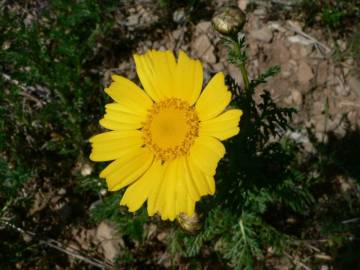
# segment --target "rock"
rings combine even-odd
[[[301,92],[295,89],[291,90],[291,100],[294,105],[298,108],[300,108],[303,102],[303,98]]]
[[[271,30],[275,30],[281,32],[286,32],[286,29],[282,26],[281,26],[280,22],[274,21],[270,21],[272,22],[268,22],[268,25]]]
[[[298,35],[296,35],[288,37],[288,41],[291,43],[297,43],[303,45],[309,46],[314,44],[314,42],[302,36]]]
[[[11,44],[11,42],[7,40],[3,42],[5,43],[2,44],[2,49],[4,50],[8,50],[10,48]]]
[[[245,11],[247,7],[248,3],[249,5],[249,0],[238,0],[238,6],[241,10]]]
[[[107,194],[107,189],[101,189],[100,192],[101,197],[102,196],[106,196]]]
[[[345,97],[349,95],[350,93],[350,89],[349,85],[345,85],[344,83],[340,81],[338,85],[335,86],[335,91],[337,95]]]
[[[322,61],[318,66],[316,81],[318,85],[325,85],[328,75],[328,62],[326,61]]]
[[[291,56],[290,52],[284,41],[285,40],[275,40],[272,47],[272,53],[274,60],[279,61],[282,67],[283,63],[288,64],[291,57]]]
[[[347,81],[349,86],[352,91],[352,92],[356,93],[360,98],[360,81],[356,76],[352,75],[348,77]]]
[[[57,193],[57,194],[62,196],[66,194],[66,189],[62,188],[60,188]]]
[[[32,241],[33,237],[33,236],[25,232],[22,234],[22,235],[24,242],[28,243]]]
[[[50,200],[53,196],[53,192],[46,193],[40,192],[39,192],[35,194],[35,195],[32,207],[30,208],[29,213],[30,216],[33,215],[38,212],[42,211],[48,204]]]
[[[218,72],[222,71],[224,70],[224,66],[223,63],[220,62],[212,65],[213,71]]]
[[[131,15],[127,18],[126,25],[129,26],[135,26],[139,24],[139,14],[133,14],[135,15]]]
[[[311,68],[307,63],[302,61],[299,66],[298,69],[297,75],[298,77],[298,81],[303,84],[307,84],[308,83],[313,79],[314,75]]]
[[[288,135],[289,138],[293,140],[297,143],[302,144],[311,142],[310,141],[310,140],[306,131],[307,130],[299,130],[297,131],[288,131],[287,135]]]
[[[178,28],[180,29],[177,29],[172,32],[172,37],[173,35],[174,39],[178,40],[184,33],[184,29],[182,28]]]
[[[302,27],[300,22],[296,21],[288,20],[285,22],[293,29],[298,31],[302,31]]]
[[[199,23],[196,26],[195,31],[195,35],[206,34],[208,34],[211,29],[211,22],[209,21],[203,21]]]
[[[267,43],[270,43],[273,37],[273,34],[270,28],[266,26],[256,30],[252,31],[250,34],[250,36],[259,41]]]
[[[249,49],[250,53],[252,56],[256,56],[257,55],[259,51],[259,47],[257,42],[250,42],[249,45]]]
[[[261,17],[265,17],[267,13],[265,8],[258,8],[253,11],[254,15]]]
[[[308,56],[312,53],[313,49],[312,46],[301,46],[299,52],[299,53],[302,59],[303,58],[304,58]]]
[[[93,170],[92,166],[90,166],[90,165],[86,163],[82,165],[81,168],[81,175],[83,176],[87,176],[91,175],[91,174]]]
[[[105,220],[98,225],[98,226],[96,230],[96,238],[98,242],[99,242],[101,246],[106,260],[110,261],[110,262],[114,263],[116,259],[120,254],[121,252],[121,248],[125,246],[124,242],[122,238],[119,234],[117,230],[116,231],[115,226],[112,222]]]
[[[166,243],[166,240],[169,234],[167,231],[162,231],[164,232],[160,232],[156,237],[158,241],[162,243]]]
[[[244,85],[241,73],[239,69],[239,68],[232,64],[229,64],[228,67],[228,72],[231,77],[240,85],[243,87]]]
[[[73,235],[72,239],[76,241],[76,244],[80,246],[82,250],[88,250],[91,248],[95,241],[96,234],[96,230],[95,228],[91,229],[86,229],[79,227],[74,227],[71,229],[72,237]]]
[[[181,8],[179,9],[175,11],[174,10],[173,16],[173,20],[174,22],[180,24],[178,23],[182,23],[184,22],[186,18],[186,14],[184,8]]]
[[[203,34],[199,36],[198,36],[192,44],[192,49],[196,55],[202,59],[204,61],[210,64],[215,64],[216,62],[216,57],[214,52],[214,48],[211,43],[207,35]]]

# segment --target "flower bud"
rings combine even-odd
[[[184,213],[180,214],[177,218],[177,220],[181,227],[186,231],[192,234],[193,234],[200,230],[201,226],[201,222],[199,217],[197,213],[195,212],[193,216],[189,216]]]
[[[242,10],[236,7],[226,7],[222,8],[216,13],[212,19],[212,23],[215,30],[224,35],[231,35],[236,34],[240,31],[241,31],[245,23],[246,19],[246,17]]]

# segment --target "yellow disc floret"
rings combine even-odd
[[[156,157],[157,157],[163,161],[172,160],[188,152],[199,132],[199,119],[195,110],[195,109],[186,102],[176,98],[171,98],[155,103],[151,109],[150,109],[142,130],[145,143],[154,153]]]

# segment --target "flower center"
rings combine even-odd
[[[193,107],[189,106],[188,103],[177,98],[170,98],[154,104],[152,108],[149,111],[142,130],[145,143],[154,152],[155,156],[163,161],[171,160],[186,154],[189,150],[195,139],[198,135],[199,125],[199,119]]]

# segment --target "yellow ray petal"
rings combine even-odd
[[[154,161],[157,162],[156,170],[154,172],[155,175],[152,180],[154,183],[153,187],[150,191],[148,197],[147,208],[149,216],[153,216],[156,213],[157,209],[156,207],[157,203],[161,196],[160,190],[164,181],[164,175],[166,170],[167,164],[167,163],[163,164],[162,165],[160,161]]]
[[[122,105],[117,103],[106,104],[106,113],[103,119],[100,120],[100,124],[104,127],[113,130],[120,130],[139,129],[143,124],[146,118],[146,114],[137,114],[125,112]]]
[[[140,147],[135,147],[133,148],[132,148],[128,151],[122,151],[122,155],[117,159],[109,164],[105,169],[100,172],[100,176],[101,178],[105,178],[109,176],[111,174],[122,168],[123,164],[127,164],[125,163],[135,158],[140,155],[144,152],[144,148]]]
[[[203,70],[200,61],[192,59],[186,55],[183,51],[179,51],[179,57],[178,62],[176,68],[176,72],[174,90],[174,97],[176,97],[186,101],[191,105],[195,103],[199,96],[202,88],[203,80]]]
[[[183,164],[184,160],[176,159],[165,163],[162,167],[162,172],[160,172],[160,181],[156,183],[157,189],[153,188],[149,194],[148,199],[148,212],[150,216],[158,212],[161,217],[164,220],[168,219],[172,221],[181,213],[186,213],[193,214],[196,201],[191,199],[184,180]]]
[[[218,115],[227,107],[231,100],[231,94],[228,90],[225,84],[224,79],[224,75],[221,71],[212,78],[203,91],[200,96],[195,106],[200,120],[203,121],[216,117]]]
[[[193,215],[195,211],[195,202],[188,196],[187,195],[186,204],[186,213],[189,217],[193,216]]]
[[[239,133],[239,122],[242,115],[242,111],[237,109],[231,109],[220,115],[215,118],[208,120],[200,122],[199,135],[202,136],[212,136],[217,138],[221,140],[225,140]]]
[[[182,179],[178,179],[178,180],[176,183],[176,203],[175,201],[176,209],[176,216],[180,215],[182,213],[186,213],[187,211],[187,199],[188,195],[187,188],[184,182]]]
[[[210,185],[211,183],[207,180],[208,175],[201,171],[197,165],[193,162],[191,162],[188,158],[187,162],[190,172],[191,176],[196,187],[199,192],[200,196],[208,195],[209,194],[213,195],[215,191],[214,185]]]
[[[112,98],[120,105],[121,111],[137,115],[141,117],[145,117],[148,109],[152,107],[152,102],[150,98],[146,94],[143,90],[142,90],[135,84],[131,81],[123,77],[117,75],[113,75],[112,78],[114,81],[109,87],[105,89],[105,92]]]
[[[199,136],[190,150],[189,159],[189,164],[192,162],[204,173],[211,176],[215,175],[217,165],[219,161],[225,154],[225,149],[222,143],[218,140],[212,137],[202,136],[200,138]]]
[[[137,156],[133,153],[137,151],[132,151],[120,159],[118,159],[108,166],[101,174],[100,176],[106,175],[106,180],[108,187],[109,191],[115,191],[120,189],[130,184],[134,181],[138,180],[149,167],[153,161],[153,155],[151,151],[146,148],[141,148]]]
[[[172,161],[166,162],[164,166],[166,167],[161,185],[160,186],[156,197],[156,201],[154,207],[154,213],[158,212],[162,219],[165,220],[167,219],[174,220],[175,216],[176,206],[175,202],[176,200],[175,195],[176,183],[177,177],[178,163],[177,159]]]
[[[174,74],[176,66],[176,61],[174,56],[171,51],[154,51],[152,50],[143,55],[134,54],[134,57],[137,73],[142,84],[145,90],[148,94],[154,101],[158,101],[165,98],[172,96],[173,87],[174,83]]]
[[[143,145],[143,141],[141,132],[136,130],[131,130],[127,131],[113,131],[107,132],[94,136],[89,140],[92,144],[92,152],[89,158],[94,161],[104,161],[113,160],[119,158],[124,155],[128,151],[139,148]]]
[[[128,187],[119,205],[127,205],[129,210],[129,211],[133,212],[138,210],[146,200],[153,189],[158,189],[160,182],[162,178],[160,174],[161,174],[161,163],[158,159],[158,161],[154,161],[150,168],[146,171],[142,177],[134,183]]]
[[[187,163],[187,160],[185,156],[181,156],[183,157],[179,157],[179,174],[181,174],[181,182],[186,189],[186,193],[188,193],[191,198],[195,201],[198,201],[201,195],[202,196],[203,195],[200,188],[198,186],[196,182],[196,180],[191,174],[190,169]]]
[[[124,138],[133,137],[137,137],[142,135],[142,133],[140,131],[136,130],[128,130],[124,131],[112,131],[106,132],[99,134],[95,135],[88,140],[92,143],[101,143],[116,140],[123,140]]]
[[[164,196],[164,204],[162,208],[163,211],[160,211],[160,215],[165,219],[169,218],[171,222],[172,221],[174,220],[176,216],[176,192],[177,182],[181,180],[178,174],[178,166],[179,164],[177,160],[173,160],[175,161],[170,162],[164,177],[166,183],[164,192],[162,196]]]
[[[111,120],[107,118],[104,118],[99,121],[99,123],[100,125],[105,128],[111,130],[119,131],[134,130],[139,128],[139,124],[137,123],[127,123]]]

